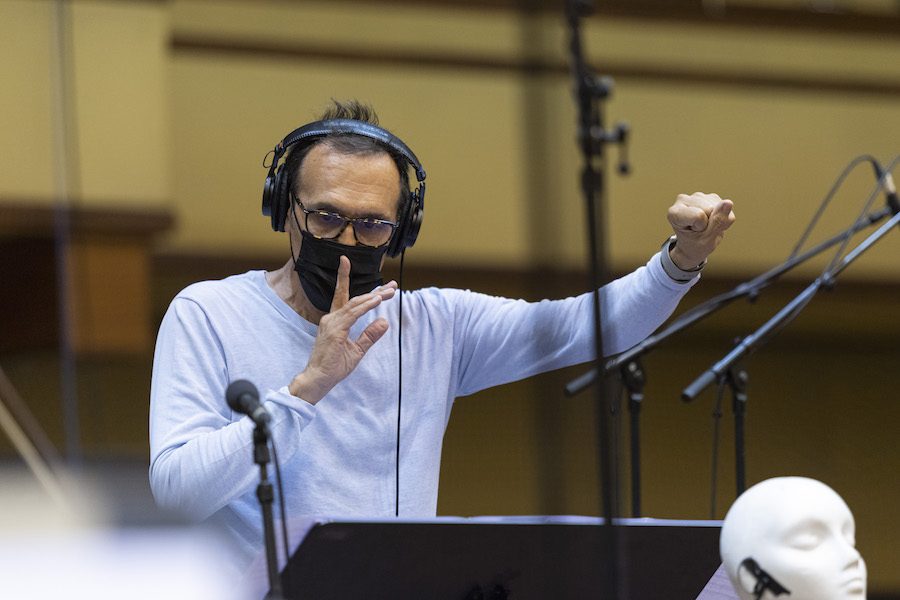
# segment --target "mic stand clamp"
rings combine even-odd
[[[257,496],[260,503],[262,513],[268,574],[270,589],[264,600],[283,600],[282,586],[278,571],[278,562],[274,526],[273,512],[274,494],[272,484],[268,477],[267,466],[270,460],[268,445],[269,435],[268,428],[264,422],[256,425],[253,436],[254,444],[254,462],[259,465],[260,473],[260,482],[257,488]]]

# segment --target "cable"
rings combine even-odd
[[[788,260],[795,257],[809,236],[830,202],[842,185],[847,176],[860,164],[865,161],[874,165],[878,163],[870,154],[862,154],[851,160],[838,177],[825,197],[805,230],[789,255]]]
[[[405,249],[401,252],[400,259],[400,271],[398,279],[399,305],[398,346],[398,406],[397,427],[395,465],[395,516],[399,517],[399,505],[400,483],[399,477],[400,467],[400,436],[402,408],[402,335],[403,313],[403,271],[405,256]]]
[[[279,461],[274,440],[274,431],[269,435],[269,442],[271,447],[275,469],[276,480],[278,491],[278,496],[280,508],[282,529],[285,557],[285,564],[290,559],[290,550],[287,526],[286,521],[286,513],[283,486]]]
[[[868,199],[859,216],[857,222],[861,221],[868,215],[872,205],[879,194],[884,191],[883,182],[886,176],[890,175],[896,167],[900,156],[894,158],[885,170],[879,179],[875,188],[870,194]],[[829,276],[835,274],[838,263],[842,256],[850,240],[849,234],[844,240],[832,259],[831,263],[823,270],[823,276]],[[873,164],[876,168],[876,172],[881,168],[877,165],[877,161],[873,160]]]
[[[886,177],[890,175],[896,166],[899,157],[895,158],[890,164],[887,169],[883,170],[877,160],[871,154],[862,154],[853,159],[840,174],[815,213],[806,229],[794,247],[787,260],[789,261],[796,256],[809,237],[830,202],[849,174],[860,164],[864,162],[871,164],[879,178],[855,222],[857,224],[863,223],[870,220],[870,210],[878,195],[885,191],[884,181]],[[848,232],[842,241],[828,265],[822,271],[823,276],[832,272],[849,244],[852,234]]]

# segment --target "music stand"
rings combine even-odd
[[[554,600],[598,598],[608,584],[599,563],[608,559],[603,555],[610,529],[598,518],[536,517],[528,518],[460,519],[425,521],[328,521],[313,525],[282,572],[285,598],[321,600],[359,598],[454,600],[490,600],[510,597],[516,600]],[[720,564],[718,549],[720,522],[657,521],[646,519],[622,519],[617,521],[622,554],[626,561],[623,580],[627,597],[633,600],[694,600]]]

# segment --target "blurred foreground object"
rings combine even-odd
[[[0,496],[0,503],[5,508],[0,515],[0,559],[3,597],[42,600],[56,598],[102,600],[106,599],[237,600],[236,591],[224,587],[222,540],[209,528],[186,527],[160,517],[155,525],[149,525],[150,517],[139,526],[108,522],[122,509],[115,508],[81,477],[65,476],[63,485],[68,501],[63,507],[24,470],[6,468],[0,476],[4,482]]]

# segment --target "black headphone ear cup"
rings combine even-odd
[[[266,178],[264,184],[264,189],[262,199],[262,214],[265,216],[271,217],[272,211],[272,205],[275,192],[276,177],[273,169]]]
[[[272,227],[274,231],[284,232],[290,201],[287,178],[283,164],[278,168],[273,187],[273,194],[271,211]]]
[[[414,208],[409,216],[406,236],[405,234],[404,249],[413,246],[417,238],[423,220],[424,212],[418,202],[418,198],[416,198],[414,202]]]
[[[415,242],[417,236],[423,219],[423,213],[417,192],[413,192],[410,196],[410,200],[406,205],[406,209],[400,216],[397,229],[387,251],[387,255],[392,258],[397,256],[405,249],[412,246]]]

